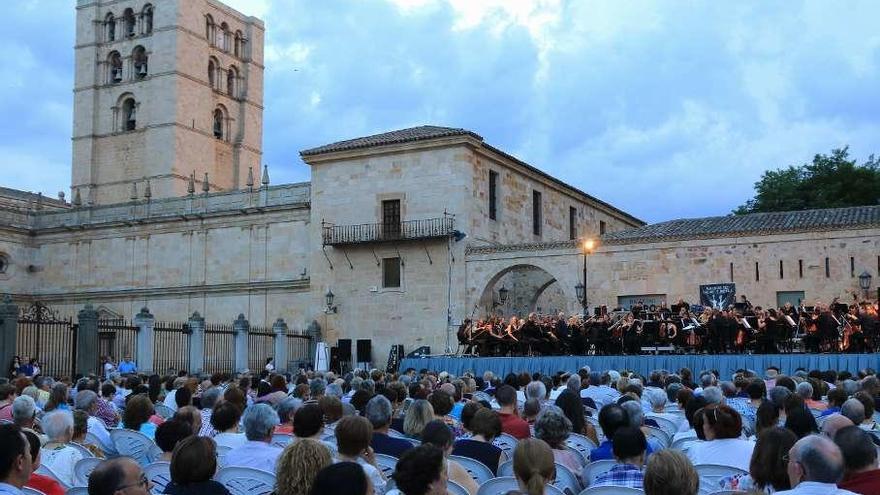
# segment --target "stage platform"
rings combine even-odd
[[[502,376],[511,372],[518,373],[523,371],[553,374],[559,371],[576,371],[586,364],[593,370],[632,370],[644,374],[659,369],[675,371],[685,366],[696,373],[702,370],[717,369],[723,378],[728,378],[738,369],[751,369],[762,375],[767,366],[776,365],[786,374],[792,374],[797,368],[827,370],[847,370],[854,373],[860,369],[869,367],[876,370],[880,365],[880,354],[773,354],[751,355],[702,355],[574,356],[529,357],[448,357],[406,358],[400,364],[401,371],[408,368],[447,371],[455,375],[460,375],[468,371],[481,374],[487,370]]]

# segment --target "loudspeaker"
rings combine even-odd
[[[357,363],[367,363],[371,362],[371,340],[365,339],[357,339]]]
[[[345,362],[351,362],[351,339],[339,339],[337,344],[338,350],[338,360]]]
[[[430,346],[422,346],[412,351],[405,356],[408,358],[417,358],[426,357],[430,355]]]

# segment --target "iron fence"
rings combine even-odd
[[[22,358],[37,358],[42,374],[50,376],[73,378],[75,374],[76,356],[77,326],[73,323],[72,318],[62,318],[53,310],[44,304],[37,302],[21,311],[17,327],[16,354]]]
[[[377,242],[415,240],[445,237],[454,234],[454,219],[450,216],[444,217],[389,223],[376,223],[353,225],[342,225],[324,226],[322,234],[323,245],[338,245]]]
[[[267,358],[274,356],[274,346],[275,336],[274,332],[271,328],[250,326],[248,333],[248,367],[253,373],[258,373],[265,368]]]
[[[210,374],[232,372],[234,367],[234,357],[235,353],[234,344],[234,334],[232,325],[222,324],[208,324],[205,326],[204,361],[204,372]]]
[[[303,331],[292,330],[286,335],[287,343],[288,362],[287,365],[288,370],[294,371],[300,367],[312,362],[313,356],[311,355],[312,349],[312,336],[304,333]]]
[[[133,358],[137,356],[137,338],[139,327],[133,325],[131,322],[124,319],[102,319],[98,321],[98,346],[96,370],[99,375],[102,373],[103,356],[111,356],[117,362],[127,356]]]
[[[183,370],[189,371],[189,337],[190,331],[187,323],[179,322],[156,322],[154,328],[154,338],[153,361],[154,369],[160,373]]]

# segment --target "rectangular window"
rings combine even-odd
[[[755,281],[760,281],[759,263],[757,262],[755,262]]]
[[[570,240],[575,240],[577,237],[577,209],[574,207],[570,207],[569,212],[569,232]]]
[[[798,260],[799,272],[799,278],[803,278],[803,260],[801,259]]]
[[[825,274],[826,278],[830,278],[830,265],[829,258],[827,257],[825,257]]]
[[[782,279],[784,278],[784,271],[783,260],[780,260],[779,263],[779,278]]]
[[[382,238],[389,239],[399,238],[401,233],[401,209],[400,200],[384,200],[382,203]]]
[[[540,237],[542,230],[542,196],[541,192],[537,191],[533,191],[533,234]]]
[[[401,265],[399,256],[392,258],[382,258],[383,284],[383,288],[399,288],[401,285]]]
[[[729,276],[730,282],[733,282],[734,278],[734,266],[733,262],[730,262],[729,265]]]
[[[600,235],[604,235],[606,232],[606,222],[604,221],[600,221],[599,224],[599,233]]]
[[[850,257],[850,263],[851,277],[855,277],[855,270],[854,257]]]
[[[492,221],[497,219],[497,191],[498,173],[490,170],[489,175],[489,217]]]

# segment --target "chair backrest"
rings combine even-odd
[[[590,451],[579,450],[579,449],[571,445],[566,443],[565,446],[566,449],[576,455],[578,459],[582,466],[589,464],[589,459]]]
[[[492,401],[492,397],[488,394],[484,392],[480,391],[477,391],[472,394],[473,401],[481,401],[485,400],[486,402],[490,402]]]
[[[170,462],[159,461],[150,464],[144,467],[144,472],[147,478],[155,485],[151,491],[154,495],[158,495],[163,493],[166,486],[171,481],[170,468]]]
[[[43,492],[26,486],[21,488],[21,492],[26,495],[47,495]]]
[[[218,466],[225,466],[226,455],[232,450],[232,447],[225,445],[216,445],[216,450],[217,456]]]
[[[659,425],[660,429],[667,433],[670,438],[677,432],[677,426],[674,422],[667,418],[655,415],[650,414],[645,416],[654,420]]]
[[[584,469],[582,477],[587,486],[590,486],[594,484],[596,478],[600,475],[608,471],[616,464],[615,460],[606,459],[604,460],[599,460],[589,463]]]
[[[496,446],[502,449],[508,456],[508,458],[512,458],[513,452],[518,442],[516,438],[509,434],[505,433],[501,433],[498,437],[494,439],[492,443]]]
[[[168,419],[174,416],[175,412],[169,407],[162,403],[154,404],[154,409],[156,414],[165,419]]]
[[[720,490],[721,486],[719,481],[723,478],[740,474],[747,475],[748,472],[736,467],[722,465],[708,464],[698,464],[694,466],[699,476],[699,494],[706,495]]]
[[[671,443],[671,437],[666,432],[659,428],[653,427],[647,427],[647,431],[648,437],[657,439],[665,448],[669,447]]]
[[[556,476],[552,485],[560,489],[564,493],[571,495],[577,495],[581,490],[582,486],[576,475],[567,467],[560,463],[556,462]]]
[[[87,457],[77,461],[74,467],[74,478],[77,486],[87,486],[89,477],[91,473],[103,460],[95,457]]]
[[[127,429],[115,429],[110,431],[111,438],[117,451],[121,455],[131,457],[136,460],[139,464],[144,465],[150,464],[153,461],[155,454],[154,448],[158,449],[153,441],[141,432]]]
[[[506,493],[510,491],[519,491],[518,483],[515,477],[497,477],[480,484],[477,495],[496,495]],[[560,489],[552,485],[547,485],[545,491],[545,495],[566,495]]]
[[[478,485],[481,485],[485,482],[495,477],[491,469],[481,462],[467,457],[452,455],[448,458],[454,460],[467,470],[469,475],[475,480]]]
[[[447,484],[447,491],[448,495],[470,495],[466,488],[448,479]]]
[[[275,474],[255,469],[243,467],[225,467],[218,471],[214,479],[225,486],[231,495],[261,495],[268,494],[274,491],[275,485]]]
[[[85,486],[75,486],[77,487],[73,487],[69,488],[66,492],[66,495],[88,495],[88,488]]]
[[[500,477],[510,477],[514,476],[513,465],[513,460],[509,460],[499,465],[497,475]]]
[[[293,435],[285,433],[274,433],[272,437],[271,445],[279,447],[283,449],[284,448],[293,441]]]
[[[40,467],[34,471],[45,476],[47,476],[55,480],[65,489],[71,488],[68,482],[62,479],[49,467],[45,463],[41,463]]]
[[[87,432],[85,436],[85,443],[98,446],[102,446],[102,444],[98,437],[93,433],[91,432]],[[108,429],[108,431],[113,431],[109,429]]]
[[[583,435],[571,433],[566,440],[566,444],[578,452],[582,459],[584,464],[588,463],[590,451],[598,447],[590,438]]]
[[[374,454],[376,461],[377,467],[382,471],[386,478],[390,478],[390,476],[395,470],[398,459],[390,455],[382,454]]]
[[[389,428],[388,433],[387,433],[389,437],[396,438],[400,438],[407,439],[408,437],[404,434],[396,430],[392,429]]]
[[[581,495],[635,495],[644,494],[644,491],[636,488],[606,485],[605,486],[591,487],[586,489],[579,494]]]
[[[70,442],[66,444],[66,445],[75,449],[81,453],[85,458],[92,457],[96,456],[86,447],[78,443]]]

